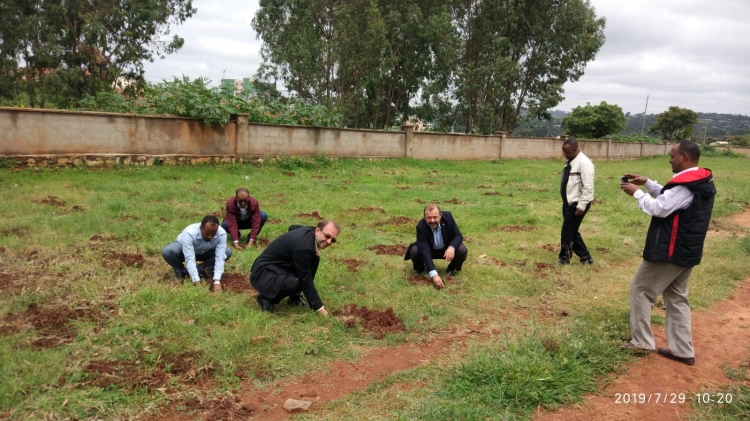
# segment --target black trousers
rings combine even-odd
[[[461,244],[455,251],[453,260],[449,264],[445,272],[456,271],[461,271],[462,266],[468,255],[468,251],[464,244]],[[425,264],[422,257],[419,253],[417,245],[413,245],[409,251],[413,266],[413,269],[417,272],[425,272]],[[440,250],[431,249],[431,256],[433,260],[438,259],[444,259],[444,255],[447,247]]]
[[[280,286],[278,294],[273,297],[268,297],[262,294],[260,295],[264,298],[268,300],[275,305],[281,302],[284,298],[296,295],[300,295],[302,291],[300,284],[297,278],[291,275],[285,274],[266,274],[266,276],[272,276],[271,282]]]
[[[569,262],[574,252],[577,255],[581,258],[589,257],[590,254],[579,232],[578,231],[583,219],[591,206],[591,202],[587,205],[583,214],[579,216],[575,216],[577,202],[567,205],[563,204],[562,209],[563,219],[563,223],[561,231],[561,249],[558,257]]]

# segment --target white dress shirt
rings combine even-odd
[[[648,195],[639,189],[633,195],[638,201],[639,207],[647,214],[653,217],[665,218],[676,211],[682,209],[689,207],[693,199],[693,195],[687,187],[679,185],[664,192],[664,194],[660,194],[663,187],[655,181],[648,179],[644,185],[648,191]],[[699,167],[693,167],[682,171],[673,175],[673,178],[690,171],[695,171]]]

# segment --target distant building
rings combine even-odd
[[[233,95],[247,99],[254,97],[257,92],[253,83],[255,79],[250,77],[246,77],[241,79],[221,79],[221,89]]]

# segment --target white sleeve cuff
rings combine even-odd
[[[431,278],[437,275],[439,273],[435,270],[433,270],[428,272],[428,276]]]

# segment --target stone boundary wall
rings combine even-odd
[[[259,124],[249,124],[246,115],[237,116],[225,126],[207,125],[197,120],[176,117],[148,116],[109,113],[0,107],[0,156],[16,159],[27,165],[81,165],[85,166],[226,163],[248,162],[255,158],[267,159],[277,156],[313,156],[320,153],[333,157],[372,158],[396,158],[401,157],[430,160],[558,159],[561,155],[561,139],[509,137],[501,131],[490,136],[415,132],[413,124],[402,126],[401,131],[386,131]],[[585,140],[579,140],[580,149],[593,160],[616,159],[635,159],[646,156],[667,155],[672,145],[665,143],[659,144]]]

